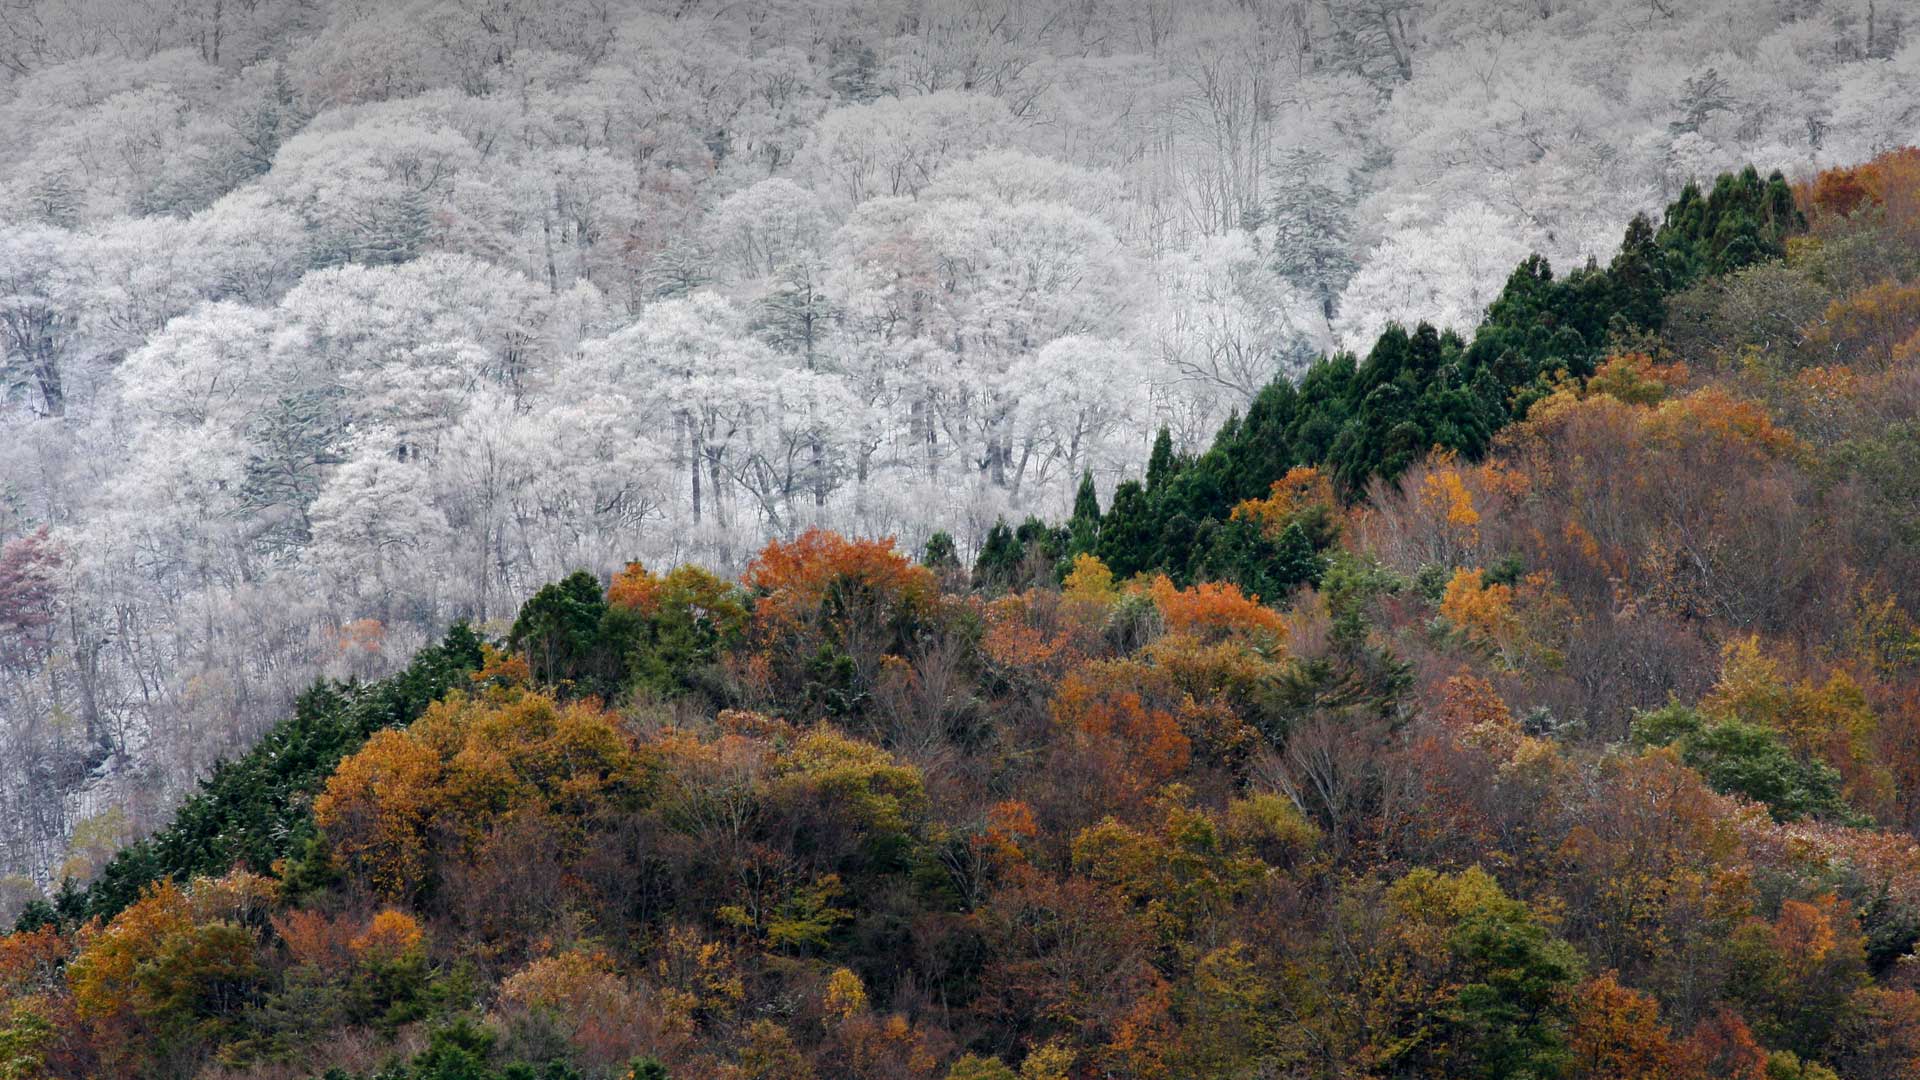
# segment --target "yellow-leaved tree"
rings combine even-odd
[[[417,900],[432,892],[449,863],[471,862],[479,855],[491,833],[510,820],[538,823],[563,846],[576,837],[595,809],[641,794],[650,775],[643,756],[610,716],[590,703],[560,703],[544,693],[509,687],[481,699],[457,693],[436,704],[410,728],[377,732],[358,752],[343,761],[315,801],[315,819],[342,865],[389,900]]]

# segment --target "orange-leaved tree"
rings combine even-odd
[[[433,891],[447,865],[474,859],[491,831],[516,815],[547,820],[560,838],[572,836],[599,810],[642,793],[649,773],[644,758],[612,718],[588,702],[561,704],[542,692],[511,689],[483,700],[457,693],[438,703],[410,728],[379,731],[355,754],[343,761],[315,801],[315,817],[334,853],[352,873],[390,899],[422,899]]]
[[[66,973],[75,1016],[108,1069],[116,1075],[164,1075],[174,1070],[198,1048],[238,1032],[243,1009],[256,1001],[264,988],[264,972],[256,955],[259,918],[273,897],[273,884],[264,878],[238,871],[221,879],[198,879],[189,892],[166,880],[148,887],[139,899],[103,926],[95,924],[81,934],[79,949]]]
[[[662,575],[653,574],[634,561],[613,577],[606,592],[607,608],[602,627],[611,644],[622,652],[630,681],[656,693],[672,696],[701,684],[710,670],[744,637],[750,617],[743,588],[695,565],[683,564]]]
[[[1234,506],[1230,516],[1232,520],[1250,520],[1258,523],[1266,536],[1276,537],[1290,524],[1318,508],[1330,515],[1339,505],[1329,476],[1312,466],[1296,466],[1288,471],[1281,479],[1274,481],[1266,498],[1245,500]]]
[[[1241,637],[1262,641],[1274,647],[1284,643],[1287,625],[1279,612],[1260,603],[1259,598],[1244,594],[1237,585],[1229,582],[1199,582],[1187,588],[1178,588],[1166,575],[1157,575],[1145,583],[1145,591],[1152,599],[1168,631],[1177,634],[1189,634],[1207,640]]]
[[[938,610],[939,593],[936,575],[897,550],[892,539],[861,540],[814,528],[789,541],[772,540],[750,563],[742,580],[754,597],[752,635],[776,681],[775,690],[784,705],[811,690],[827,712],[844,712],[877,679],[884,656],[903,654],[922,626]]]
[[[1097,785],[1109,797],[1120,800],[1135,798],[1184,771],[1192,754],[1192,741],[1180,726],[1177,712],[1179,701],[1168,701],[1164,682],[1153,668],[1133,660],[1093,661],[1070,672],[1056,687],[1051,709],[1057,722],[1114,771]]]
[[[1611,970],[1582,983],[1572,991],[1573,1009],[1568,1041],[1572,1053],[1571,1076],[1587,1080],[1706,1080],[1696,1054],[1674,1039],[1669,1028],[1660,1021],[1658,1000],[1621,984]]]

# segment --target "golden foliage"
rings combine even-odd
[[[1445,586],[1438,613],[1474,643],[1492,651],[1502,664],[1511,670],[1531,666],[1557,667],[1562,661],[1560,646],[1573,618],[1571,607],[1545,572],[1530,573],[1515,586],[1487,582],[1481,569],[1458,569]]]
[[[670,1000],[670,1007],[679,1011],[688,1025],[710,1019],[729,1019],[746,997],[745,981],[732,948],[726,942],[704,939],[698,931],[684,926],[672,926],[663,933],[655,954],[654,971],[656,983]]]
[[[1312,466],[1295,466],[1284,477],[1273,482],[1268,498],[1244,500],[1232,509],[1230,516],[1232,520],[1251,520],[1259,523],[1266,534],[1276,537],[1298,514],[1317,506],[1332,509],[1339,505],[1334,494],[1330,478]]]
[[[1686,364],[1679,362],[1660,364],[1645,353],[1632,352],[1608,356],[1586,383],[1587,394],[1606,395],[1628,405],[1654,405],[1665,399],[1674,391],[1687,385],[1691,376]]]
[[[1648,437],[1661,444],[1677,447],[1706,440],[1744,449],[1758,461],[1792,456],[1804,448],[1791,432],[1777,425],[1762,404],[1711,385],[1680,397],[1667,399],[1654,407],[1645,427]]]
[[[610,957],[601,952],[572,951],[533,960],[500,983],[495,1009],[509,1018],[537,1014],[556,1027],[589,1063],[609,1066],[626,1060],[649,1045],[664,1027],[646,1008],[642,994],[619,976]]]
[[[1448,524],[1462,531],[1470,543],[1477,541],[1480,516],[1471,494],[1467,489],[1460,469],[1455,464],[1455,455],[1451,451],[1436,456],[1432,469],[1421,478],[1420,505]]]
[[[1019,1074],[1020,1080],[1067,1080],[1078,1056],[1063,1040],[1053,1040],[1034,1048],[1022,1062]]]
[[[1911,353],[1910,344],[1920,340],[1920,284],[1904,284],[1886,280],[1830,302],[1818,321],[1806,331],[1808,346],[1830,354],[1841,363],[1882,368]]]
[[[1398,485],[1377,491],[1367,506],[1352,513],[1354,532],[1362,548],[1396,568],[1411,572],[1425,565],[1452,566],[1470,564],[1480,557],[1487,516],[1526,493],[1533,478],[1494,459],[1479,465],[1464,465],[1453,451],[1436,451],[1409,469]],[[1540,404],[1531,415],[1539,416]]]
[[[1491,684],[1481,678],[1462,674],[1449,679],[1442,685],[1440,700],[1435,711],[1436,717],[1457,739],[1510,754],[1517,746],[1522,733],[1508,706]]]
[[[809,730],[773,759],[773,773],[779,784],[802,783],[835,802],[864,827],[887,832],[904,831],[921,818],[927,807],[924,781],[918,768],[902,763],[883,748],[845,735],[831,728],[822,726]]]
[[[1068,598],[1087,602],[1106,603],[1118,596],[1112,571],[1096,556],[1083,552],[1074,557],[1071,570],[1064,579],[1062,591]]]
[[[377,732],[359,751],[342,762],[314,804],[315,818],[338,855],[367,878],[381,895],[395,899],[411,896],[427,882],[430,869],[438,859],[467,857],[491,827],[517,810],[531,810],[577,826],[603,797],[642,784],[646,770],[629,737],[592,703],[560,704],[543,693],[521,690],[481,700],[456,693],[435,704],[411,728]]]
[[[407,913],[391,908],[386,908],[376,913],[363,931],[351,939],[348,946],[355,956],[376,962],[391,963],[422,953],[425,947],[425,932],[417,920]]]
[[[145,889],[140,898],[102,928],[88,937],[67,972],[78,1015],[85,1020],[105,1018],[129,1006],[132,995],[135,972],[141,962],[159,949],[166,938],[189,931],[193,926],[186,896],[172,881],[163,881]]]
[[[172,1042],[214,1030],[245,1004],[261,976],[253,933],[234,921],[268,892],[250,875],[235,874],[221,879],[200,879],[190,893],[166,881],[148,887],[137,901],[107,923],[83,934],[78,952],[66,972],[74,1016],[86,1028],[96,1049],[116,1075],[137,1075],[150,1070],[152,1060]]]
[[[1839,771],[1844,781],[1843,792],[1853,805],[1869,809],[1883,806],[1892,800],[1893,780],[1878,749],[1879,721],[1859,684],[1843,670],[1833,670],[1822,683],[1811,680],[1790,681],[1777,661],[1765,652],[1757,635],[1749,635],[1730,640],[1723,647],[1720,677],[1700,707],[1713,716],[1735,718],[1775,729],[1802,759],[1823,761]]]
[[[835,968],[828,979],[823,1006],[827,1015],[836,1021],[844,1021],[866,1011],[868,1007],[868,997],[863,983],[857,974],[845,967]]]
[[[1485,583],[1482,570],[1462,568],[1455,571],[1446,586],[1439,608],[1440,615],[1471,637],[1490,643],[1496,642],[1516,631],[1518,623],[1514,611],[1513,589],[1507,585]]]
[[[1577,1075],[1587,1080],[1679,1080],[1697,1075],[1691,1054],[1674,1040],[1670,1030],[1659,1021],[1659,1003],[1652,997],[1621,985],[1613,971],[1581,983],[1573,992],[1572,1023],[1568,1041]]]

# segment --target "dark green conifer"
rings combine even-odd
[[[1179,462],[1176,456],[1168,428],[1162,425],[1157,434],[1148,461],[1146,473],[1146,491],[1157,494],[1179,470]]]
[[[959,566],[956,543],[948,532],[941,530],[934,533],[929,537],[923,549],[921,560],[922,564],[937,571],[957,570]]]
[[[1146,491],[1139,481],[1129,480],[1120,484],[1115,492],[1112,504],[1102,522],[1097,553],[1119,580],[1151,568],[1157,535]]]
[[[606,605],[603,589],[594,575],[578,570],[561,581],[543,587],[523,605],[510,632],[509,647],[526,653],[537,680],[557,685],[602,678],[605,661],[600,632]]]
[[[1101,519],[1101,512],[1093,479],[1090,472],[1084,472],[1074,501],[1073,511],[1067,529],[1068,534],[1063,559],[1069,563],[1074,556],[1084,553],[1090,553],[1096,550]]]
[[[973,574],[974,587],[984,589],[1005,589],[1014,578],[1021,559],[1021,544],[1003,518],[992,525],[976,558]]]

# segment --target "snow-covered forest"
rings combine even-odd
[[[1200,445],[1265,382],[1402,319],[1467,329],[1528,251],[1566,267],[1608,257],[1631,215],[1663,206],[1687,180],[1750,162],[1795,176],[1920,139],[1920,33],[1904,0],[102,0],[0,0],[0,661],[0,871],[16,894],[89,867],[159,818],[213,762],[246,746],[314,677],[382,674],[455,619],[509,619],[530,589],[571,569],[698,561],[733,569],[765,539],[817,525],[919,545],[936,528],[974,545],[996,519],[1063,513],[1083,472],[1104,492],[1140,469],[1161,426],[1181,448]]]

